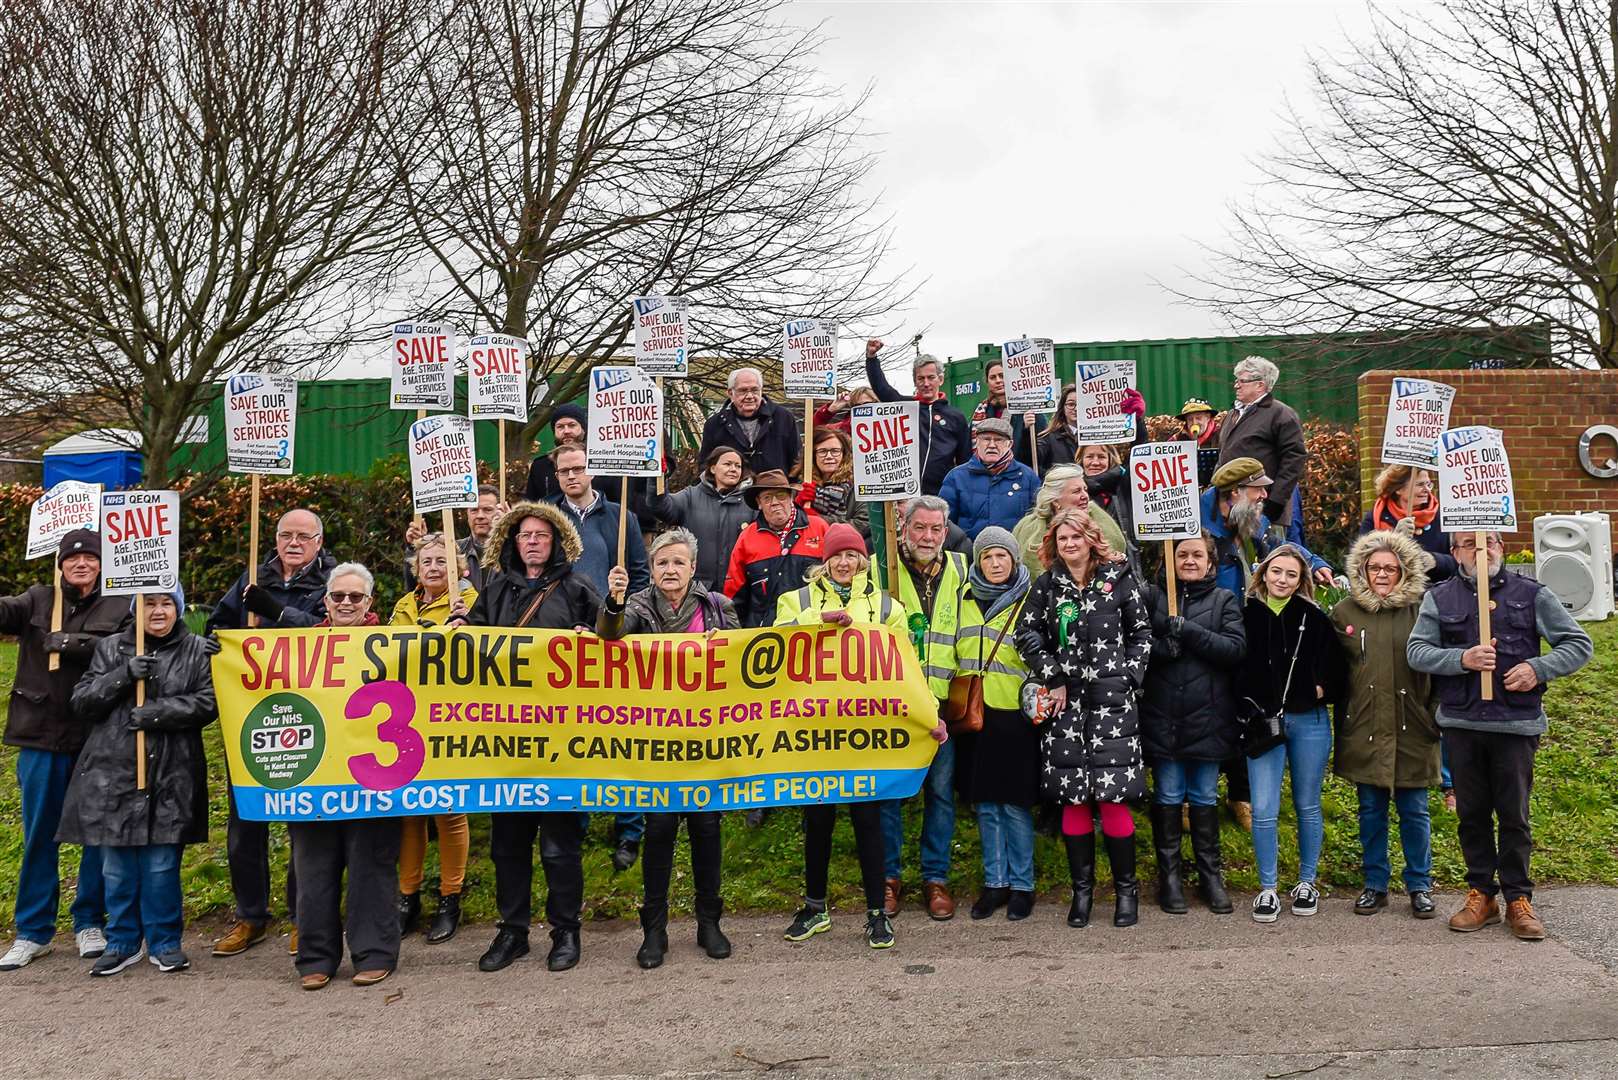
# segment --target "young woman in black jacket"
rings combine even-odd
[[[1166,591],[1154,587],[1149,595],[1154,641],[1139,714],[1145,755],[1153,773],[1152,824],[1159,875],[1159,906],[1169,914],[1187,913],[1182,878],[1182,803],[1189,802],[1190,830],[1202,897],[1215,914],[1229,914],[1233,908],[1222,879],[1217,786],[1221,763],[1240,753],[1234,680],[1247,650],[1241,600],[1218,584],[1213,572],[1214,541],[1207,534],[1177,542],[1174,551],[1178,615],[1169,615]]]

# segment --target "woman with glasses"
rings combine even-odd
[[[1439,528],[1437,488],[1433,471],[1417,468],[1412,482],[1412,467],[1405,465],[1389,465],[1376,478],[1377,496],[1372,510],[1366,514],[1359,531],[1361,535],[1381,530],[1396,532],[1413,540],[1430,559],[1427,575],[1430,584],[1435,584],[1451,577],[1456,571],[1455,559],[1451,556],[1449,537]]]
[[[815,429],[814,437],[812,469],[795,499],[799,506],[826,519],[828,525],[841,522],[853,524],[864,536],[869,527],[866,513],[855,514],[852,473],[853,462],[850,436],[840,428],[828,427]]]

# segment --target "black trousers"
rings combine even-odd
[[[1246,757],[1241,755],[1221,763],[1221,772],[1225,775],[1227,782],[1227,801],[1244,802],[1251,803],[1251,792]]]
[[[547,891],[545,910],[554,937],[558,931],[579,931],[584,887],[581,854],[583,831],[577,811],[564,812],[491,814],[491,855],[495,870],[497,903],[501,927],[527,934],[532,921],[533,847],[538,836]]]
[[[270,901],[271,885],[269,823],[242,819],[238,816],[233,787],[228,789],[227,860],[235,904],[236,918],[244,922],[262,925],[270,920]],[[296,850],[294,846],[293,859],[289,861],[286,884],[286,904],[289,916],[295,920],[297,912]],[[289,837],[296,834],[289,828]]]
[[[341,964],[345,932],[355,972],[397,967],[400,947],[400,930],[397,909],[400,824],[397,818],[372,818],[340,821],[292,823],[293,861],[304,887],[296,917],[299,937],[296,965],[300,974],[334,974]],[[343,913],[346,875],[346,920]]]
[[[666,915],[676,839],[681,818],[685,818],[689,840],[695,897],[695,911],[699,918],[716,919],[723,913],[720,893],[721,871],[721,818],[716,810],[685,813],[653,813],[645,815],[644,851],[642,855],[643,905],[649,913]]]
[[[880,802],[855,802],[845,804],[853,827],[867,911],[882,909],[884,903],[884,845]],[[803,807],[806,899],[822,903],[827,900],[829,868],[832,846],[832,836],[839,804],[816,804]]]
[[[1458,838],[1467,867],[1467,884],[1490,897],[1502,892],[1506,901],[1532,897],[1533,883],[1529,873],[1532,842],[1529,805],[1533,782],[1533,764],[1540,737],[1446,728],[1443,736],[1448,749],[1458,817]]]

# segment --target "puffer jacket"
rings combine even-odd
[[[1152,655],[1140,708],[1146,760],[1226,761],[1240,753],[1235,684],[1246,648],[1241,602],[1211,576],[1198,582],[1177,582],[1177,600],[1181,619],[1177,651],[1166,643],[1170,640],[1167,595],[1163,588],[1154,587],[1148,591],[1154,639]]]
[[[145,702],[159,710],[158,729],[146,731],[146,790],[136,789],[136,732],[126,728],[135,702],[135,683],[126,664],[135,653],[134,627],[99,642],[88,670],[71,697],[74,711],[92,727],[69,784],[57,836],[57,842],[104,846],[204,843],[208,838],[208,784],[202,729],[218,717],[206,642],[180,622],[162,639],[145,638],[147,652],[156,657],[156,672],[146,680]]]
[[[974,537],[986,527],[999,526],[1011,531],[1032,510],[1039,487],[1038,477],[1030,467],[1013,459],[1000,472],[993,472],[976,456],[966,463],[952,470],[945,478],[939,494],[950,506],[950,519],[959,524],[969,537]]]
[[[7,715],[4,738],[6,745],[72,755],[82,749],[90,727],[78,718],[71,707],[71,694],[90,664],[97,643],[131,623],[131,603],[127,596],[107,597],[95,591],[81,598],[71,586],[64,586],[62,632],[69,636],[57,671],[50,671],[45,646],[50,630],[54,593],[49,585],[33,585],[19,596],[0,598],[0,631],[18,637],[17,667]]]
[[[565,629],[595,626],[600,604],[599,595],[589,580],[572,570],[572,565],[582,552],[582,543],[567,514],[553,504],[520,502],[494,525],[484,555],[485,589],[478,595],[466,621],[472,625]],[[549,561],[540,577],[530,582],[516,548],[515,531],[520,522],[533,516],[551,524],[554,540]],[[545,597],[531,615],[523,617],[538,596]]]
[[[906,642],[910,640],[905,606],[879,588],[870,570],[859,571],[850,582],[850,598],[845,603],[835,591],[823,573],[801,588],[782,595],[779,599],[772,626],[800,626],[820,624],[826,611],[846,611],[854,622],[886,626]]]
[[[257,585],[284,607],[276,628],[312,627],[326,616],[324,601],[329,573],[338,564],[333,555],[322,547],[311,562],[294,573],[290,580],[284,579],[279,555],[273,555],[258,567]],[[210,634],[219,629],[241,629],[247,626],[247,612],[241,598],[247,583],[247,575],[244,571],[221,599],[207,621],[206,630]]]
[[[1415,527],[1414,538],[1419,547],[1431,557],[1433,564],[1427,574],[1429,584],[1435,584],[1447,580],[1458,572],[1456,561],[1451,553],[1449,534],[1441,530],[1436,517],[1425,527]],[[1384,500],[1379,499],[1363,518],[1359,531],[1361,535],[1377,530],[1395,530],[1400,519]]]
[[[1044,797],[1063,804],[1140,800],[1146,793],[1145,771],[1138,725],[1137,702],[1150,657],[1151,623],[1145,596],[1122,560],[1101,565],[1082,589],[1062,565],[1044,573],[1033,584],[1014,635],[1015,645],[1033,677],[1049,688],[1066,687],[1067,705],[1051,722],[1042,740]]]
[[[755,512],[747,503],[743,494],[750,483],[745,480],[735,489],[722,493],[715,487],[710,476],[704,475],[698,483],[673,493],[649,495],[647,502],[652,513],[666,525],[683,527],[692,532],[698,541],[697,576],[711,591],[723,588],[731,553],[741,532],[754,518]]]
[[[1405,649],[1428,585],[1421,545],[1410,539],[1384,530],[1365,534],[1353,545],[1346,560],[1351,593],[1334,607],[1330,616],[1341,637],[1347,657],[1348,675],[1346,700],[1338,705],[1333,772],[1347,780],[1384,789],[1432,787],[1440,783],[1440,735],[1433,710],[1431,676],[1410,669]],[[1364,573],[1367,560],[1378,551],[1389,551],[1399,559],[1403,575],[1387,597],[1377,596]]]
[[[733,600],[742,626],[751,628],[769,625],[775,616],[776,606],[781,596],[802,586],[810,569],[822,562],[824,557],[824,537],[829,527],[824,519],[794,506],[792,522],[782,534],[767,526],[762,513],[742,531],[731,554],[723,591]]]
[[[680,626],[660,618],[655,587],[628,595],[622,606],[616,607],[610,594],[604,601],[597,619],[596,632],[601,637],[614,640],[638,634],[687,633],[690,626],[689,618]],[[737,628],[739,624],[732,602],[720,592],[710,590],[694,578],[689,588],[696,597],[696,609],[701,612],[704,632]]]
[[[1270,713],[1284,707],[1289,712],[1305,712],[1330,704],[1341,695],[1346,672],[1345,656],[1330,618],[1314,602],[1296,593],[1277,616],[1260,596],[1247,597],[1243,610],[1247,648],[1238,685],[1238,696],[1250,698],[1261,709]],[[1298,659],[1283,703],[1282,697],[1295,649]]]

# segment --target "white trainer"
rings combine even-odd
[[[52,947],[49,943],[41,943],[18,938],[0,960],[0,971],[8,971],[20,969],[40,957],[50,952]]]
[[[105,951],[107,947],[107,941],[101,927],[89,927],[75,932],[75,939],[78,951],[78,955],[82,958],[91,959],[99,958]]]

